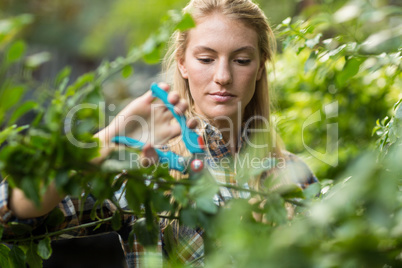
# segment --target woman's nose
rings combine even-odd
[[[230,65],[227,61],[221,60],[223,61],[218,61],[218,63],[216,66],[214,77],[214,82],[215,82],[221,85],[227,85],[231,83],[232,83],[232,74],[230,69]]]

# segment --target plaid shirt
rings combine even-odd
[[[240,183],[235,180],[236,170],[236,161],[231,160],[232,155],[219,130],[211,125],[206,124],[205,131],[206,142],[208,149],[206,153],[206,160],[208,169],[214,176],[218,182],[241,186],[245,188],[249,188],[249,184],[245,182]],[[128,243],[128,237],[134,222],[136,220],[134,216],[126,215],[123,221],[122,229],[118,232],[122,239],[122,246],[125,254],[128,267],[136,267],[147,266],[144,262],[143,256],[151,257],[153,264],[158,263],[162,266],[163,262],[163,255],[167,254],[164,248],[164,224],[161,223],[161,230],[159,235],[158,252],[145,252],[143,247],[134,238],[134,243],[131,248]],[[202,257],[204,253],[203,237],[203,229],[191,229],[184,226],[180,226],[176,234],[178,238],[178,242],[177,258],[184,263],[192,263],[193,266],[202,266],[203,262]],[[71,198],[67,195],[58,206],[64,214],[65,218],[64,222],[52,231],[59,230],[90,222],[90,213],[95,204],[96,200],[90,195],[82,206],[78,198]],[[12,238],[14,234],[7,224],[10,222],[17,222],[27,224],[33,227],[36,233],[45,232],[41,227],[46,216],[31,219],[21,220],[13,216],[13,212],[8,209],[8,199],[9,189],[7,181],[3,180],[0,184],[0,223],[5,227],[3,235],[3,239]],[[302,187],[318,181],[304,162],[294,155],[286,152],[283,153],[288,168],[284,169],[291,181],[298,184]],[[219,193],[214,198],[214,202],[221,207],[228,200],[235,198],[249,198],[249,192],[235,190],[224,187],[220,187]],[[65,233],[59,237],[63,238],[67,238],[90,235],[95,233],[112,231],[110,224],[105,224],[100,228],[94,230],[94,228],[85,228],[77,229],[72,232]],[[104,217],[110,217],[116,209],[115,205],[107,199],[98,210],[98,216],[102,210]],[[122,208],[127,207],[124,190],[120,190],[115,193],[115,198],[119,203]],[[268,172],[272,172],[277,173],[282,171],[274,169],[266,172],[265,177],[268,177]],[[223,159],[228,159],[226,167],[221,164]],[[244,140],[242,136],[240,142],[239,151]],[[81,217],[78,216],[82,213]]]

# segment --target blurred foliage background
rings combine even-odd
[[[188,222],[201,224],[212,238],[220,241],[221,249],[212,252],[209,262],[211,267],[226,265],[260,267],[262,261],[270,266],[303,267],[400,267],[402,247],[402,213],[400,153],[402,117],[401,98],[402,2],[394,0],[302,0],[267,1],[259,0],[260,5],[265,11],[277,36],[279,45],[274,67],[270,72],[270,80],[275,93],[275,118],[278,130],[288,150],[296,153],[306,160],[321,182],[320,186],[314,186],[303,192],[265,192],[263,202],[252,206],[245,200],[234,200],[231,209],[212,216],[201,209],[187,208],[195,217]],[[155,32],[169,9],[180,9],[187,1],[94,1],[39,1],[5,0],[0,3],[0,47],[2,64],[0,71],[0,145],[6,140],[13,141],[10,146],[0,154],[0,169],[28,175],[20,181],[34,198],[39,199],[41,181],[61,180],[63,191],[79,194],[84,182],[94,180],[86,173],[85,181],[78,175],[72,177],[70,183],[66,178],[70,170],[85,171],[85,162],[97,152],[83,150],[76,160],[77,151],[63,136],[59,137],[65,107],[84,101],[95,104],[104,97],[107,103],[117,105],[115,110],[106,105],[106,115],[114,115],[129,101],[147,90],[151,82],[160,80],[160,66],[156,63],[160,57],[159,48],[152,55],[134,63],[134,72],[126,65],[132,65],[132,48],[141,46],[144,51],[153,44],[142,45],[151,32]],[[93,193],[102,199],[111,195],[112,173],[96,172],[98,186]],[[292,220],[287,219],[284,203],[293,197],[303,199]],[[29,134],[30,139],[13,139],[22,129],[12,125],[17,122],[21,125],[28,122],[34,126]],[[188,205],[192,190],[181,186],[179,203]],[[32,110],[43,115],[45,127],[25,116]],[[266,215],[268,223],[255,222],[252,215],[253,210]],[[162,193],[142,184],[143,190],[157,200]],[[89,130],[78,126],[75,130],[87,141],[91,141]],[[33,154],[30,167],[20,154]],[[88,115],[84,113],[78,115],[93,120],[98,111]],[[33,188],[28,183],[32,177],[39,178]],[[51,103],[48,110],[39,107],[50,99]],[[97,79],[104,74],[112,76],[110,80]],[[0,253],[8,254],[8,250],[0,247]],[[254,248],[253,252],[244,252],[244,248]],[[198,198],[210,200],[210,194]],[[56,153],[58,158],[47,163]],[[115,65],[121,72],[112,72]]]
[[[397,53],[401,40],[400,2],[391,0],[326,1],[308,0],[286,0],[282,1],[260,0],[259,4],[265,12],[277,34],[279,44],[275,72],[271,72],[271,80],[275,93],[278,129],[288,150],[301,155],[321,179],[333,179],[362,149],[374,144],[371,131],[377,119],[390,115],[392,106],[400,96],[401,81],[396,60],[380,53]],[[126,55],[127,51],[143,43],[158,27],[169,9],[180,9],[186,4],[187,0],[113,1],[39,1],[5,0],[0,3],[0,16],[5,17],[26,13],[34,15],[33,22],[25,28],[21,36],[29,45],[28,54],[46,50],[44,62],[33,74],[38,81],[51,81],[61,69],[68,65],[72,67],[72,79],[94,69],[103,61]],[[117,78],[107,82],[103,88],[107,103],[117,104],[117,109],[107,110],[107,115],[114,115],[131,99],[142,94],[152,81],[162,80],[159,76],[160,66],[136,62],[134,74],[127,79]],[[318,110],[322,119],[308,126],[303,127],[307,119],[316,116]],[[336,108],[336,115],[326,118],[324,106]],[[287,26],[281,23],[288,17],[292,17]],[[372,45],[363,45],[369,38],[373,39]]]

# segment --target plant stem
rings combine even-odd
[[[112,216],[107,218],[101,219],[97,221],[84,224],[80,224],[80,225],[49,233],[48,233],[41,235],[36,236],[32,236],[28,238],[16,239],[10,239],[2,240],[2,242],[6,243],[10,243],[30,241],[40,239],[47,237],[59,235],[67,232],[83,228],[85,228],[93,226],[107,222],[112,220]]]

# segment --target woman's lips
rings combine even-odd
[[[233,95],[227,92],[213,92],[215,93],[210,93],[209,95],[214,101],[219,102],[226,102],[231,100],[236,97]]]

